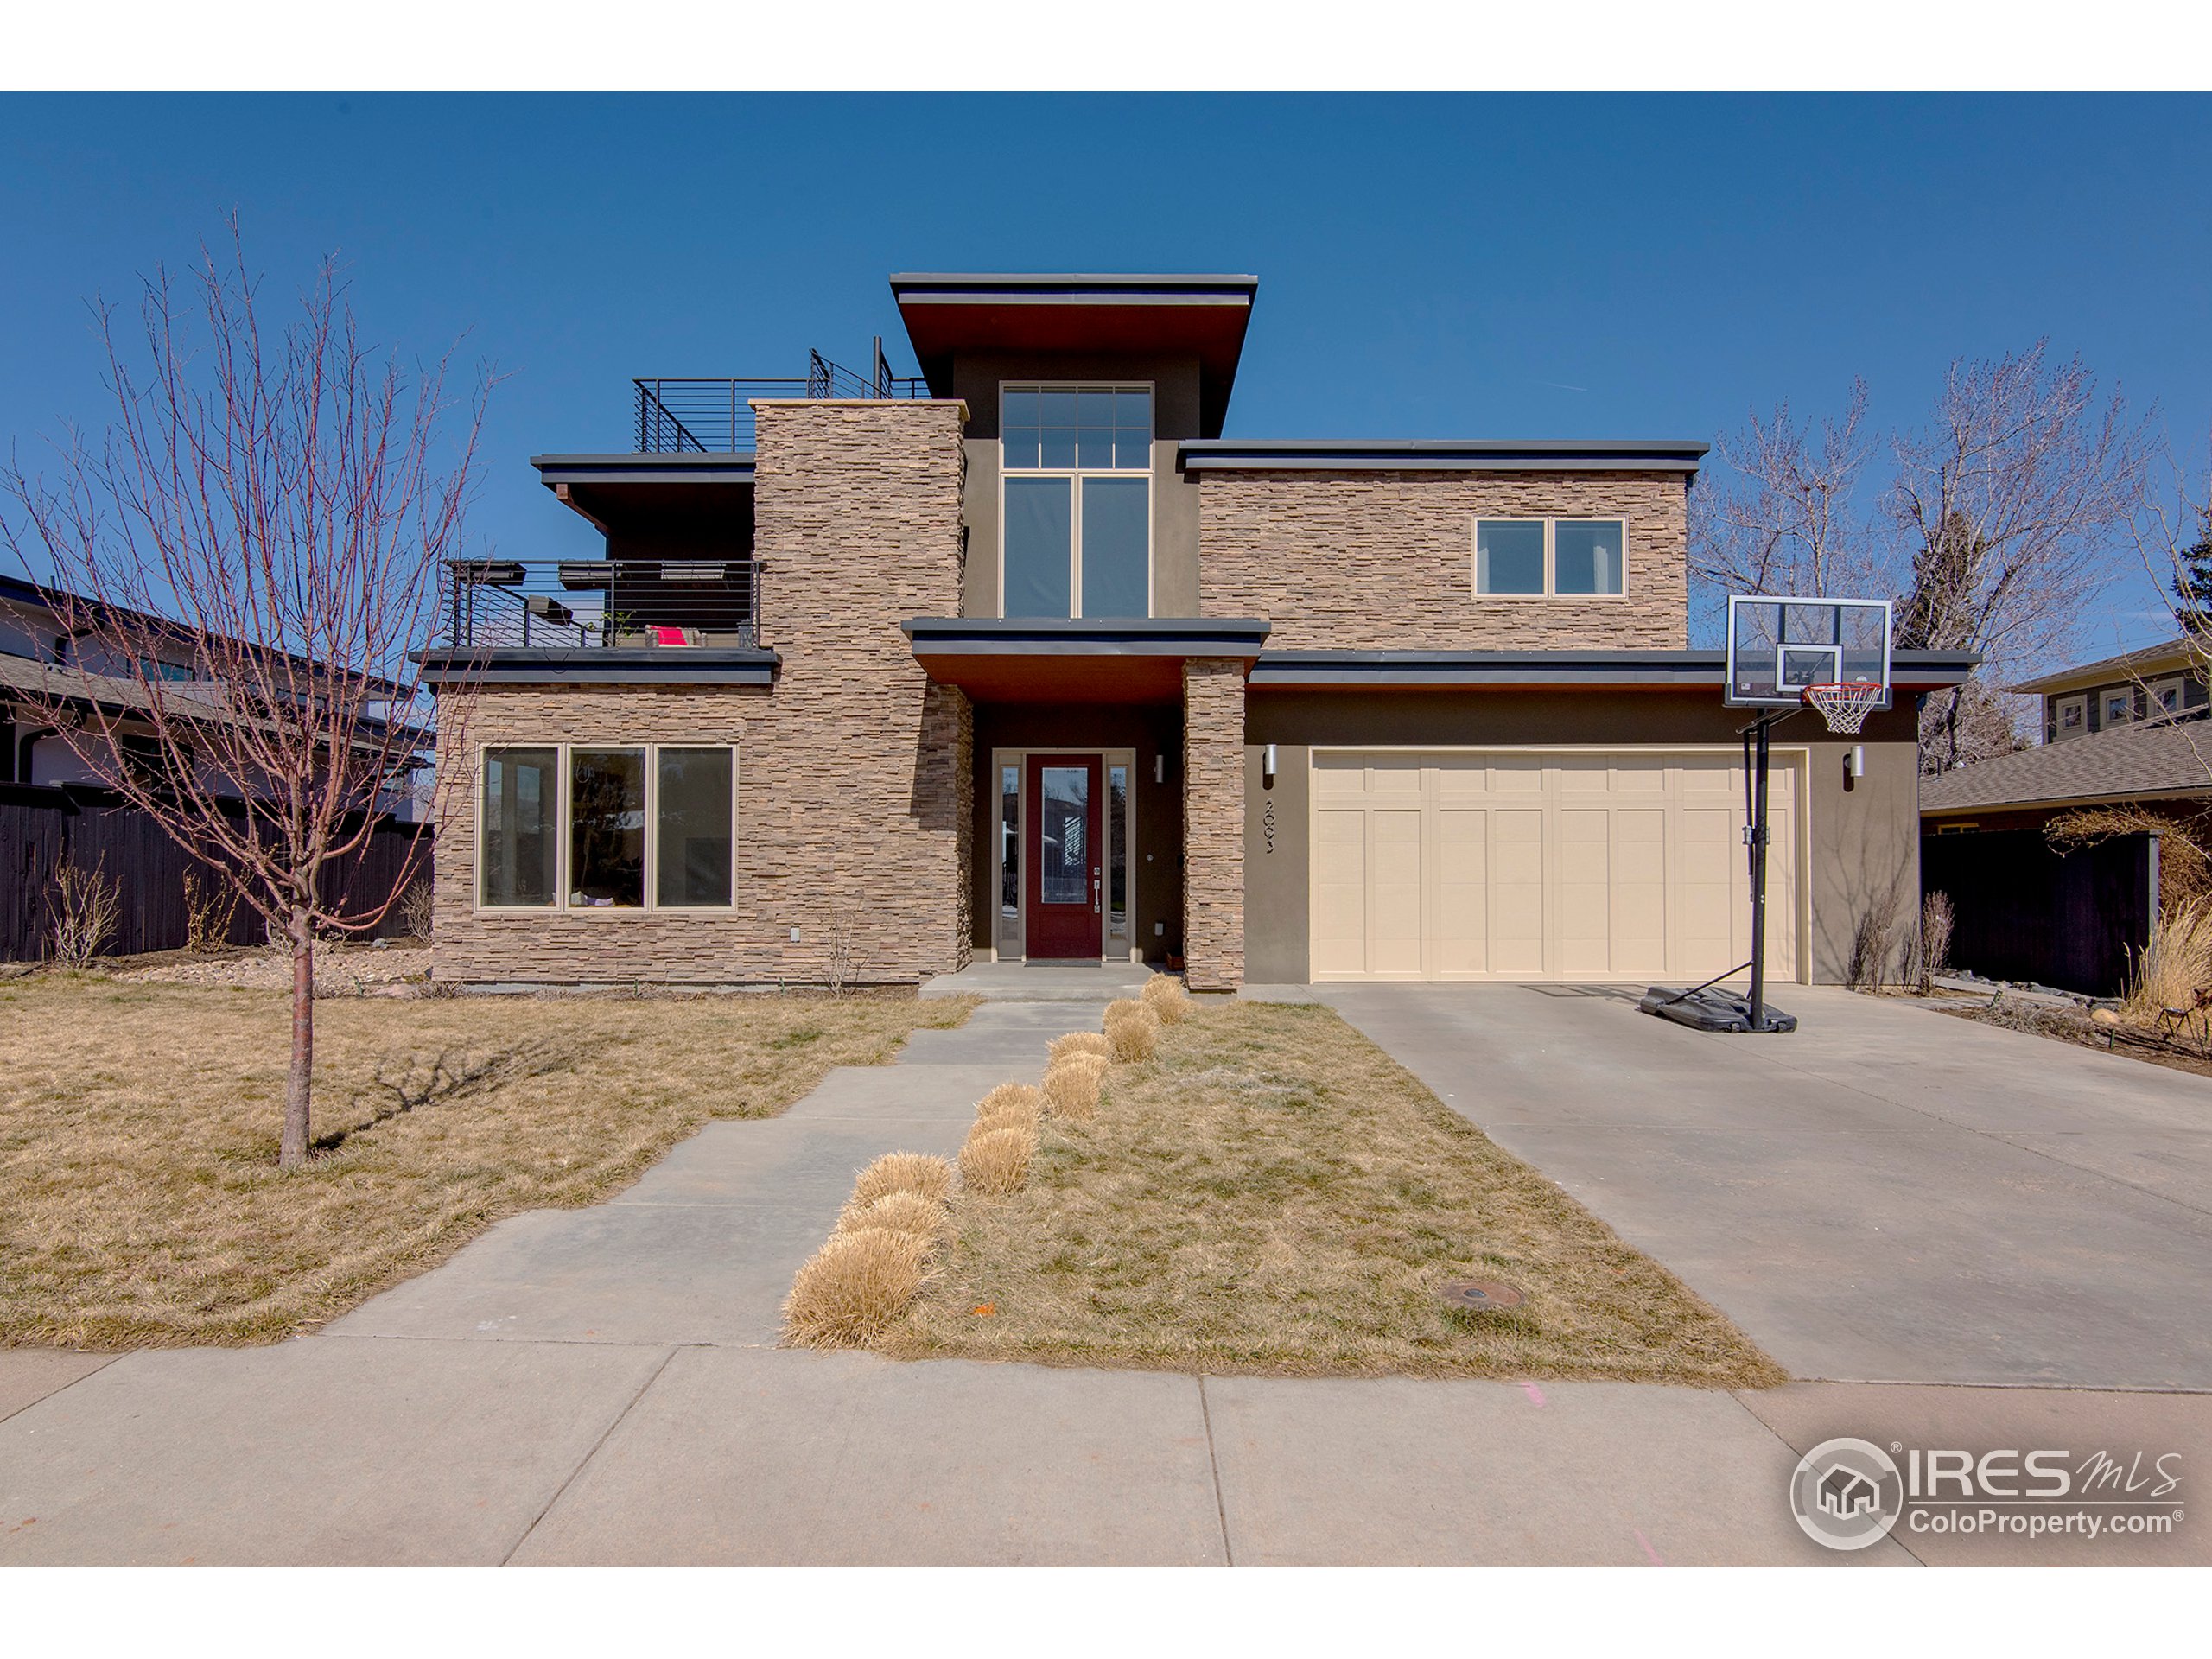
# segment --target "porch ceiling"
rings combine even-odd
[[[1180,701],[1183,663],[1190,658],[1256,659],[1271,625],[1258,619],[1085,619],[1067,620],[918,618],[902,624],[917,660],[934,681],[957,685],[981,702],[1146,702]]]

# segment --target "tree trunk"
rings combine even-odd
[[[295,906],[290,931],[293,971],[291,1049],[278,1162],[281,1168],[300,1168],[307,1161],[309,1142],[313,1033],[314,963],[312,954],[313,931],[308,908]]]

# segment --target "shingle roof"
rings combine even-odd
[[[2097,801],[2140,796],[2212,795],[2212,722],[2193,719],[2112,728],[1985,760],[1921,781],[1920,803],[1923,814],[2076,801]]]

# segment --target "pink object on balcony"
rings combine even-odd
[[[692,644],[688,630],[679,626],[654,626],[651,630],[655,645],[667,646],[682,646]]]

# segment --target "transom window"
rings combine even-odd
[[[1625,594],[1625,520],[1618,518],[1479,518],[1475,521],[1475,591],[1478,595],[1504,597],[1616,597]]]
[[[479,823],[479,902],[483,907],[595,910],[728,909],[734,903],[735,749],[728,746],[578,745],[487,747],[483,752]]]
[[[1007,385],[1001,390],[1003,524],[1001,613],[1008,617],[1141,617],[1149,615],[1152,392],[1145,387]]]

